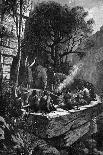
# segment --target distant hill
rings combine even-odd
[[[77,51],[86,52],[86,56],[81,59],[83,60],[81,60],[83,63],[84,64],[82,69],[79,74],[78,77],[86,80],[92,83],[93,83],[96,88],[97,92],[101,94],[103,91],[103,25],[100,30],[101,31],[99,31],[92,35],[90,39],[92,39],[94,43],[93,47],[89,48],[87,48],[81,47],[83,48],[78,48]],[[73,57],[73,64],[75,64],[79,62],[80,60],[80,58],[75,54]]]

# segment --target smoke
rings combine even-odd
[[[74,78],[78,73],[81,69],[81,68],[83,65],[83,63],[81,62],[77,63],[79,64],[74,65],[72,71],[71,69],[70,73],[65,80],[61,83],[60,84],[57,90],[58,91],[60,91],[68,85],[70,85],[73,81]]]

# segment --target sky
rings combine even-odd
[[[78,6],[76,5],[83,6],[89,13],[88,19],[91,18],[93,18],[95,20],[94,29],[94,33],[97,31],[99,31],[101,26],[103,25],[103,0],[53,0],[60,3],[64,5],[66,4],[70,6],[70,5],[73,6]],[[45,1],[43,0],[32,0],[36,3],[37,2]],[[49,0],[44,0],[47,1]]]

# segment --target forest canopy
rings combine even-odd
[[[85,18],[88,14],[89,13],[85,11],[83,7],[77,6],[73,8],[68,7],[67,5],[63,6],[61,4],[51,1],[53,2],[43,2],[36,5],[35,6],[33,11],[31,12],[29,17],[27,21],[26,21],[24,37],[23,51],[26,57],[28,56],[30,61],[35,57],[41,57],[45,59],[45,63],[49,62],[46,60],[52,60],[53,64],[54,64],[54,68],[59,68],[64,56],[68,55],[69,53],[73,53],[75,47],[80,45],[84,39],[88,38],[92,32],[93,30],[93,26],[94,20],[90,19],[86,22]]]

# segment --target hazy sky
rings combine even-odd
[[[103,0],[53,0],[62,4],[65,4],[74,6],[78,5],[82,6],[87,10],[89,11],[89,17],[91,17],[95,20],[94,31],[94,32],[98,31],[103,24]],[[43,0],[34,0],[32,1],[38,2],[45,1]],[[44,0],[47,1],[49,0]]]

